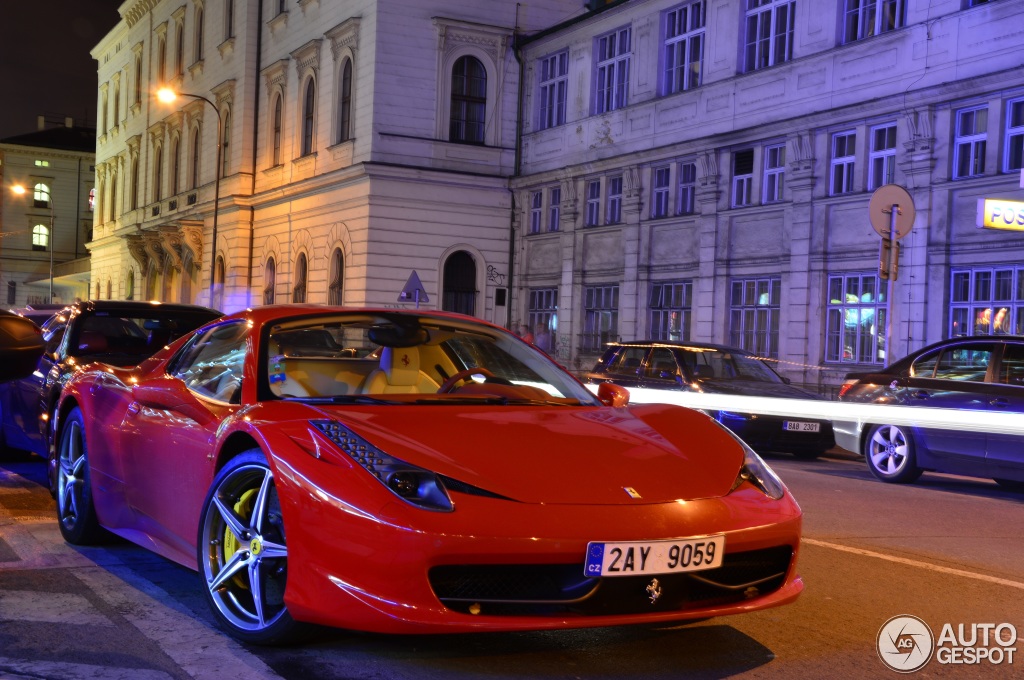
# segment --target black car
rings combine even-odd
[[[74,370],[94,360],[117,366],[135,366],[177,338],[221,315],[218,311],[195,305],[150,302],[101,300],[77,302],[57,312],[42,325],[44,352],[35,372],[23,379],[0,385],[0,452],[9,447],[29,451],[48,459],[52,469],[50,417],[63,385]]]
[[[839,396],[841,402],[944,408],[975,412],[1024,413],[1024,335],[960,337],[944,340],[921,349],[879,371],[848,374]],[[926,470],[992,479],[1009,488],[1024,488],[1024,435],[971,430],[933,419],[923,426],[913,415],[907,418],[894,418],[892,422],[835,421],[837,443],[842,447],[864,455],[871,473],[883,481],[898,483],[913,482]]]
[[[637,341],[610,344],[587,378],[590,383],[610,382],[623,386],[755,397],[771,397],[789,399],[824,400],[819,396],[790,384],[789,380],[781,376],[763,359],[744,350],[714,344]],[[703,409],[758,451],[788,452],[800,458],[809,459],[817,457],[835,445],[831,423],[827,420],[789,417],[729,410],[710,410]]]

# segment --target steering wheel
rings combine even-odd
[[[464,369],[447,378],[439,388],[437,393],[442,394],[450,392],[459,381],[466,379],[474,375],[482,375],[486,378],[495,378],[494,374],[490,370],[483,368],[477,367]]]

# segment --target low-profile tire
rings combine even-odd
[[[875,425],[870,427],[864,442],[864,453],[869,469],[874,476],[883,481],[893,483],[911,483],[920,477],[922,470],[917,466],[915,445],[907,427],[892,425]]]
[[[1024,481],[999,478],[995,478],[994,481],[1001,487],[1008,490],[1017,491],[1024,491]]]
[[[287,578],[287,546],[280,505],[272,472],[260,449],[251,449],[230,460],[215,477],[203,506],[198,534],[198,565],[205,595],[218,624],[234,637],[246,643],[267,645],[287,643],[298,633],[299,627],[287,610],[284,600]]]
[[[57,448],[57,511],[59,527],[63,538],[69,543],[75,545],[90,545],[99,541],[103,533],[96,516],[91,485],[84,421],[81,411],[77,407],[68,413],[61,430]]]

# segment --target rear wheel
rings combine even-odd
[[[90,480],[87,446],[82,413],[75,407],[68,415],[61,431],[57,456],[57,511],[61,534],[67,542],[76,545],[87,545],[97,542],[103,533],[96,516]]]
[[[890,483],[909,483],[920,477],[922,470],[917,467],[916,460],[915,446],[909,432],[901,426],[889,425],[876,425],[871,427],[865,440],[864,453],[869,469],[877,478]]]
[[[272,472],[261,451],[254,449],[233,458],[216,476],[204,504],[200,522],[198,542],[198,561],[207,600],[219,624],[237,639],[253,644],[279,644],[293,637],[298,629],[284,603],[287,576],[288,554],[280,504]]]

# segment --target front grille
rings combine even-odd
[[[769,593],[782,586],[793,556],[792,549],[786,545],[762,550],[726,554],[721,567],[701,572],[623,577],[588,578],[583,575],[583,564],[559,565],[450,565],[434,567],[429,572],[430,583],[439,600],[448,608],[458,612],[493,615],[576,615],[585,616],[642,613],[681,610],[740,601]],[[657,577],[662,595],[652,603],[646,590],[652,579]]]

